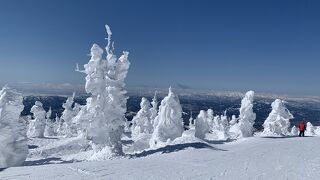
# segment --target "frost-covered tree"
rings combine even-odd
[[[265,121],[263,125],[264,129],[262,135],[267,136],[278,135],[282,136],[289,135],[290,119],[293,119],[293,116],[283,103],[285,102],[279,99],[277,99],[270,105],[272,106],[272,110],[269,115]]]
[[[151,115],[150,116],[151,122],[154,127],[154,121],[158,113],[158,106],[157,93],[155,92],[154,96],[151,103],[152,106],[150,110]]]
[[[63,132],[65,136],[70,137],[77,134],[77,127],[73,124],[72,119],[78,114],[80,110],[80,106],[79,104],[74,102],[75,94],[74,92],[73,94],[70,98],[69,96],[66,101],[62,106],[64,108],[64,112],[63,110],[61,118],[64,122],[65,128],[64,127],[64,132]]]
[[[30,112],[33,113],[34,118],[35,119],[30,121],[28,133],[28,137],[37,137],[41,138],[44,137],[44,133],[46,124],[46,112],[43,108],[43,104],[39,101],[36,101],[34,106],[32,107]]]
[[[238,120],[235,115],[232,115],[231,119],[229,123],[230,127],[237,123]]]
[[[61,118],[59,118],[58,114],[56,114],[55,123],[55,133],[59,136],[64,136],[65,134],[65,129],[63,121],[62,122]]]
[[[46,114],[46,119],[51,119],[52,113],[52,109],[51,106]]]
[[[223,115],[219,116],[219,115],[216,116],[215,117],[212,109],[208,109],[207,114],[207,122],[209,122],[210,139],[215,139],[222,140],[222,139],[224,140],[228,138],[228,132],[227,134],[228,128],[228,121],[227,116]]]
[[[118,59],[113,52],[113,48],[111,40],[111,31],[108,25],[105,26],[108,34],[108,43],[106,50],[107,55],[106,60],[102,59],[104,51],[97,44],[93,44],[91,51],[91,58],[88,64],[84,64],[84,72],[86,75],[86,80],[85,89],[87,93],[91,94],[91,97],[87,98],[87,103],[73,120],[73,122],[80,125],[86,137],[93,143],[93,147],[96,152],[105,149],[109,149],[112,154],[122,154],[122,150],[121,137],[123,133],[125,118],[127,97],[124,89],[125,85],[124,81],[127,75],[130,64],[128,60],[128,52],[123,52],[123,55]]]
[[[44,136],[54,136],[56,135],[55,131],[54,127],[55,129],[55,123],[52,121],[51,116],[52,115],[52,111],[51,106],[46,114],[46,124],[45,129]]]
[[[299,132],[298,133],[298,128],[295,126],[294,125],[291,129],[290,135],[291,134],[293,136],[297,136]]]
[[[22,95],[11,89],[5,86],[0,92],[0,168],[6,168],[12,166],[17,166],[22,164],[25,160],[27,156],[28,152],[27,140],[26,135],[26,124],[20,118],[20,114],[24,107],[23,104],[23,99]]]
[[[184,130],[183,125],[182,113],[182,109],[178,96],[173,93],[171,88],[170,86],[168,95],[161,101],[161,103],[157,117],[155,119],[155,128],[151,139],[150,140],[150,146],[153,147],[171,140],[171,141],[179,137],[181,137]]]
[[[308,136],[312,136],[316,135],[315,130],[317,129],[309,122],[307,122],[306,127],[305,135]]]
[[[214,121],[215,122],[214,125],[215,125],[213,129],[212,128],[212,132],[217,136],[215,137],[219,140],[225,140],[229,138],[229,133],[228,135],[229,129],[228,119],[227,116],[223,115],[220,116],[215,116]]]
[[[233,138],[249,137],[253,135],[253,125],[255,121],[256,117],[256,115],[253,111],[253,105],[254,95],[254,91],[248,91],[245,95],[241,102],[240,113],[238,120],[238,122],[232,126],[231,125],[230,132],[231,133]]]
[[[202,139],[204,139],[207,133],[209,133],[211,128],[210,127],[208,120],[208,113],[205,111],[203,110],[202,109],[195,120],[195,137]]]
[[[141,109],[138,111],[137,115],[133,117],[132,122],[132,138],[135,139],[139,139],[140,136],[144,134],[151,134],[153,131],[153,126],[151,123],[151,108],[150,103],[147,99],[143,97],[140,104]]]
[[[195,121],[192,116],[192,110],[190,113],[189,124],[188,125],[189,129],[195,129]]]

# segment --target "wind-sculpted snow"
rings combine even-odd
[[[265,121],[263,125],[264,129],[262,134],[267,136],[268,135],[278,135],[282,136],[289,135],[290,119],[292,119],[294,118],[292,114],[290,112],[285,106],[283,101],[279,99],[276,99],[272,104],[272,110],[270,113],[268,117]]]
[[[168,95],[161,101],[161,105],[160,105],[158,114],[154,122],[155,128],[152,137],[150,141],[150,146],[152,147],[156,147],[168,141],[172,141],[177,138],[181,136],[184,130],[183,126],[182,111],[182,110],[178,96],[173,93],[171,88],[170,86]]]
[[[91,58],[89,62],[84,65],[84,72],[86,75],[86,81],[85,88],[87,93],[92,95],[87,100],[87,104],[83,107],[75,118],[73,118],[73,122],[79,125],[86,137],[91,141],[94,148],[99,154],[99,151],[107,152],[106,148],[109,148],[111,153],[122,154],[122,146],[120,140],[124,128],[125,122],[126,104],[127,100],[126,93],[124,89],[125,83],[124,83],[130,64],[128,60],[128,52],[123,52],[119,59],[113,53],[113,46],[111,40],[111,29],[106,25],[108,36],[108,44],[106,48],[107,57],[103,60],[103,55],[104,51],[97,44],[93,44],[91,51]]]
[[[253,111],[253,105],[254,95],[254,91],[248,91],[245,95],[241,102],[240,113],[238,123],[234,124],[230,129],[231,136],[235,138],[248,137],[252,136],[253,134],[253,125],[255,121],[256,117],[256,115]]]
[[[26,124],[23,120],[19,118],[20,114],[24,107],[22,103],[23,99],[22,95],[11,89],[5,86],[0,92],[0,169],[12,166],[17,166],[22,164],[25,160],[27,156],[28,152],[27,140],[26,133]]]

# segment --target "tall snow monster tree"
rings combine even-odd
[[[178,96],[173,93],[171,88],[170,86],[168,95],[161,101],[161,105],[160,105],[158,114],[154,122],[155,129],[150,140],[150,147],[156,147],[159,145],[166,143],[166,142],[171,140],[171,141],[179,137],[181,137],[184,130],[183,125],[182,113],[182,109]]]
[[[5,86],[0,92],[0,168],[6,168],[12,166],[17,166],[22,164],[25,160],[27,156],[28,152],[27,140],[26,131],[26,124],[20,118],[20,114],[24,107],[23,104],[23,99],[22,95],[11,89]]]
[[[121,136],[124,128],[126,108],[127,99],[126,92],[124,89],[125,85],[124,81],[127,75],[130,64],[128,60],[128,52],[125,51],[119,58],[113,53],[114,48],[111,39],[112,32],[107,24],[106,28],[108,36],[108,43],[106,47],[106,51],[107,55],[105,60],[103,57],[104,50],[94,43],[91,49],[91,59],[86,65],[85,63],[83,72],[86,74],[86,80],[85,89],[87,93],[92,95],[87,99],[87,103],[73,119],[74,123],[79,124],[86,138],[92,142],[94,151],[100,151],[103,149],[108,151],[113,154],[122,154]]]
[[[254,95],[254,91],[248,91],[245,95],[241,102],[240,113],[238,120],[238,122],[233,125],[230,129],[230,133],[231,137],[236,138],[248,137],[253,136],[253,125],[255,121],[256,117],[256,115],[253,111],[253,105]]]

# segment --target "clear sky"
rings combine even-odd
[[[170,85],[180,84],[194,88],[226,90],[246,90],[251,89],[259,91],[309,95],[320,95],[320,1],[294,0],[264,0],[260,1],[234,0],[153,0],[100,0],[0,0],[0,83],[27,82],[71,83],[75,84],[84,83],[84,76],[74,71],[76,62],[82,65],[89,61],[88,53],[91,46],[95,42],[104,47],[107,43],[103,40],[106,36],[104,25],[109,24],[112,28],[116,51],[129,50],[131,65],[127,80],[128,86],[149,86],[166,87]]]

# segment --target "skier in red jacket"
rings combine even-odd
[[[302,137],[300,136],[304,137],[304,133],[306,129],[306,125],[304,121],[301,121],[299,125],[299,129],[300,133],[299,132],[299,137]]]

